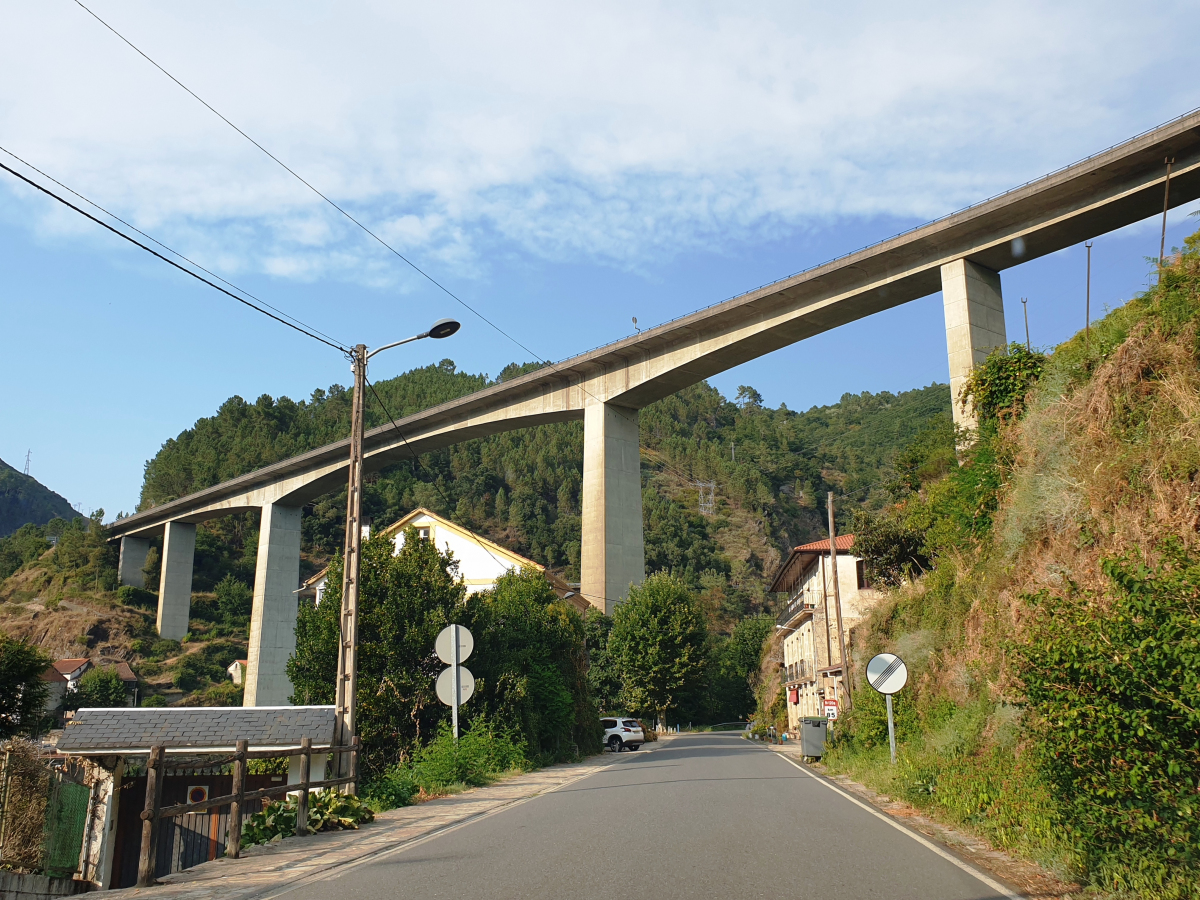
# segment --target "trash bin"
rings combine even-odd
[[[828,724],[828,719],[821,717],[804,717],[800,723],[800,739],[802,755],[808,757],[819,757],[823,756]]]

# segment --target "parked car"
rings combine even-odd
[[[636,719],[619,717],[601,718],[601,724],[605,731],[604,740],[607,747],[614,752],[619,752],[623,749],[637,750],[645,740],[642,724]]]

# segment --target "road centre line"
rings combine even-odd
[[[863,802],[838,787],[822,776],[815,773],[782,753],[778,753],[767,748],[761,748],[798,769],[805,775],[881,820],[969,874],[993,890],[1010,900],[1025,900],[1024,896],[1016,893],[949,852],[877,809]]]
[[[280,891],[262,896],[255,900],[274,900],[301,888],[333,878],[358,866],[377,861],[393,854],[407,850],[446,834],[552,793],[620,764],[618,759],[613,761],[590,770],[543,791],[511,802],[451,824],[429,833],[345,863],[334,863],[323,871],[303,877]]]

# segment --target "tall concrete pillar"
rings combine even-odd
[[[123,536],[121,540],[118,567],[119,584],[144,588],[144,574],[142,570],[145,566],[150,546],[150,539],[127,536]]]
[[[630,585],[644,580],[645,559],[643,539],[638,414],[636,410],[595,402],[585,408],[584,462],[582,498],[581,591],[588,601],[610,615],[616,602],[627,596]]]
[[[286,664],[295,649],[295,630],[298,600],[297,590],[300,586],[301,508],[268,504],[262,508],[243,706],[287,706],[293,689],[286,672]]]
[[[941,267],[941,275],[954,423],[963,427],[974,428],[977,424],[973,412],[961,408],[961,391],[973,368],[983,362],[994,348],[1007,346],[1000,274],[964,259],[958,259]]]
[[[159,592],[157,626],[160,637],[178,640],[184,637],[189,630],[190,602],[197,525],[183,522],[167,522],[164,533]]]

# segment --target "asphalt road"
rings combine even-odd
[[[612,755],[609,767],[548,793],[287,892],[286,900],[376,900],[380,898],[490,898],[618,900],[709,897],[762,898],[965,900],[1005,897],[1001,892],[778,755],[732,734],[681,736],[637,751]]]

